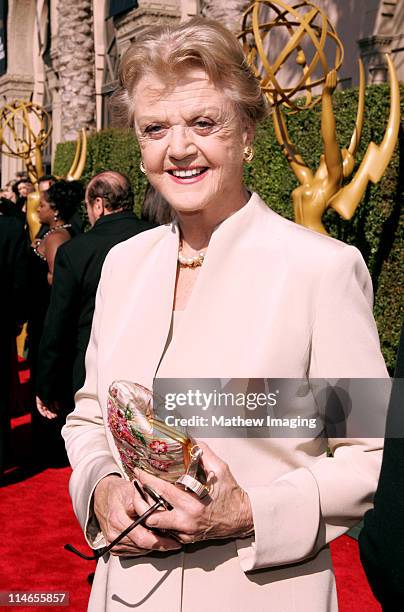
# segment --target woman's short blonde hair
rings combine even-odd
[[[119,125],[133,126],[133,112],[136,84],[146,74],[155,74],[170,86],[180,74],[191,67],[204,69],[212,83],[225,92],[234,103],[241,117],[248,120],[254,125],[266,117],[268,113],[267,104],[258,81],[249,68],[240,44],[232,33],[217,22],[200,17],[195,17],[188,21],[174,25],[161,25],[149,27],[143,31],[122,56],[119,69],[119,78],[120,86],[111,99],[111,112],[119,121]]]

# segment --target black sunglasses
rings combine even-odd
[[[144,483],[143,489],[135,479],[133,483],[143,500],[148,503],[147,495],[155,502],[151,507],[140,516],[115,538],[108,546],[95,550],[93,555],[87,555],[79,551],[70,544],[64,545],[64,549],[73,553],[86,560],[97,560],[108,552],[137,526],[144,523],[150,515],[154,513],[159,507],[170,511],[174,508],[170,503],[157,493],[150,487]]]

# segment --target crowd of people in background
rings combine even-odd
[[[16,338],[21,332],[25,333],[24,355],[30,368],[30,405],[32,421],[32,466],[61,465],[67,462],[60,430],[68,413],[74,406],[73,395],[83,383],[85,374],[84,359],[91,328],[97,287],[104,260],[111,246],[155,225],[146,218],[157,218],[153,190],[149,188],[144,204],[144,219],[138,219],[133,212],[134,196],[129,179],[118,172],[104,171],[93,177],[85,189],[80,181],[67,181],[48,174],[38,179],[39,200],[38,213],[40,227],[33,237],[26,220],[28,194],[35,192],[35,187],[26,175],[21,173],[0,192],[0,271],[5,299],[1,300],[0,363],[1,368],[0,415],[0,474],[5,470],[10,454],[10,419],[14,404],[18,365]],[[170,219],[167,213],[157,220],[161,223]]]
[[[26,204],[29,193],[34,191],[34,186],[26,175],[22,173],[18,173],[14,181],[10,181],[6,185],[0,192],[0,213],[7,216],[13,216],[25,221]]]

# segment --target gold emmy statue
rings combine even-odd
[[[3,106],[0,112],[0,144],[2,153],[11,157],[17,157],[24,161],[29,179],[35,187],[35,191],[28,195],[26,215],[31,239],[32,241],[39,231],[40,225],[37,212],[39,201],[38,178],[43,175],[42,151],[51,134],[51,122],[49,114],[39,105],[26,100],[16,100]],[[74,160],[67,176],[67,180],[79,180],[85,166],[87,146],[86,132],[82,128],[78,138]]]
[[[81,129],[78,133],[75,155],[71,166],[66,176],[66,180],[70,181],[73,180],[79,180],[84,170],[86,164],[87,150],[87,137],[85,128],[81,128]]]
[[[270,104],[273,108],[273,119],[276,137],[289,164],[300,184],[292,193],[292,197],[296,222],[319,232],[327,234],[321,219],[325,211],[330,206],[345,220],[351,219],[363,196],[369,181],[378,182],[383,175],[392,156],[398,136],[400,120],[400,95],[397,75],[390,56],[386,55],[390,84],[390,111],[385,135],[379,146],[371,142],[361,163],[350,183],[343,185],[343,181],[352,175],[363,126],[365,101],[365,78],[363,64],[359,62],[360,83],[358,105],[355,128],[348,148],[339,149],[332,103],[332,95],[337,83],[337,72],[343,62],[343,46],[335,30],[322,10],[310,2],[303,0],[292,5],[280,0],[257,0],[251,4],[244,14],[242,22],[242,29],[239,35],[247,60],[258,78]],[[312,107],[321,101],[321,131],[323,150],[317,170],[313,172],[305,163],[290,139],[285,120],[284,111],[289,114]],[[275,32],[288,40],[274,59],[266,50],[277,49],[272,37]],[[295,81],[284,87],[281,82],[282,74],[289,68],[296,74],[296,65],[300,66],[300,72]],[[325,51],[326,45],[333,50],[333,63],[329,66]],[[323,86],[322,93],[315,97],[313,88]]]
[[[51,132],[51,124],[49,115],[43,108],[32,102],[24,100],[16,100],[5,105],[0,112],[0,141],[3,154],[22,159],[25,163],[29,180],[37,187],[37,178],[43,174],[43,170],[41,150],[48,140]],[[26,216],[32,240],[38,231],[40,226],[38,219],[37,212],[39,201],[39,194],[37,189],[27,197],[27,205]]]

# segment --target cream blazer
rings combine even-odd
[[[179,236],[176,224],[154,228],[112,248],[105,262],[98,291],[91,338],[87,352],[85,386],[76,394],[76,407],[62,431],[73,470],[70,487],[74,510],[90,545],[98,547],[104,544],[92,507],[92,492],[101,478],[110,473],[125,474],[106,422],[107,389],[114,379],[128,379],[152,388],[153,376],[201,378],[322,377],[387,377],[372,313],[372,289],[369,274],[358,249],[294,224],[271,211],[255,193],[246,205],[215,228],[203,265],[180,324],[162,360],[172,316]],[[335,611],[338,607],[328,542],[347,531],[371,505],[379,474],[382,443],[381,439],[242,439],[206,439],[214,451],[227,462],[240,485],[247,491],[252,505],[255,531],[254,538],[190,545],[181,551],[130,558],[106,556],[98,562],[88,610],[95,612],[139,609],[143,612],[220,612],[224,611],[318,612]],[[327,444],[335,456],[327,457]]]

